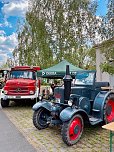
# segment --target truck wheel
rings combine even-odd
[[[104,120],[106,124],[111,122],[114,121],[114,94],[111,94],[107,96],[104,106]]]
[[[48,127],[49,125],[47,122],[48,117],[49,119],[50,114],[51,113],[47,110],[43,108],[41,108],[36,111],[34,111],[33,118],[33,123],[36,128],[40,130],[40,129],[44,129]]]
[[[63,123],[61,132],[63,141],[68,145],[70,146],[75,144],[76,143],[77,143],[81,136],[83,131],[84,125],[82,116],[78,114],[74,115],[71,119],[71,120],[68,121]]]
[[[9,106],[9,100],[5,100],[1,99],[1,104],[2,108],[4,108]]]

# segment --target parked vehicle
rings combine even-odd
[[[62,138],[65,143],[70,146],[73,145],[78,142],[83,132],[85,122],[86,123],[88,123],[92,125],[95,125],[101,122],[109,123],[110,122],[114,121],[114,92],[107,90],[102,90],[102,87],[108,87],[110,83],[106,82],[96,82],[96,71],[81,71],[77,72],[74,86],[71,86],[72,77],[69,74],[69,68],[67,65],[66,74],[64,78],[63,77],[64,85],[65,86],[55,88],[54,93],[55,98],[54,102],[49,102],[48,100],[44,100],[40,101],[33,106],[34,113],[33,116],[33,122],[34,126],[38,129],[42,129],[47,128],[50,124],[53,125],[61,125],[61,132]]]
[[[34,66],[35,67],[25,66],[18,66],[11,68],[11,70],[8,77],[4,87],[2,91],[2,96],[3,96],[1,100],[1,106],[3,107],[7,107],[9,104],[10,100],[17,102],[21,100],[36,100],[38,98],[40,86],[40,81],[37,80],[36,73],[39,69],[40,71],[40,67]]]
[[[0,73],[0,89],[3,87],[4,83],[3,73],[1,71]]]
[[[0,68],[0,88],[1,90],[4,86],[6,81],[7,75],[10,70],[11,69],[6,68],[2,68],[1,70]]]

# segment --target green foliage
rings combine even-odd
[[[5,64],[3,64],[0,68],[0,69],[4,68],[8,68],[9,67],[7,63]]]
[[[97,4],[95,1],[91,1],[79,0],[81,1],[73,0],[54,0],[56,1],[50,0],[32,0],[29,6],[29,10],[26,15],[26,21],[23,28],[19,29],[18,34],[18,48],[14,50],[14,56],[19,56],[19,64],[24,65],[22,64],[33,65],[39,65],[42,69],[53,65],[57,63],[62,60],[62,58],[66,59],[70,62],[82,68],[87,68],[94,67],[94,61],[95,61],[94,57],[90,56],[90,49],[88,46],[88,42],[92,44],[94,43],[96,24],[95,12],[96,10]]]
[[[104,63],[100,65],[102,66],[101,67],[103,72],[107,72],[112,75],[114,74],[114,62],[112,66],[110,63]]]
[[[106,17],[105,15],[102,19],[101,28],[100,33],[101,31],[102,40],[106,39],[105,40],[100,46],[100,49],[103,55],[105,60],[103,64],[102,62],[101,68],[102,70],[111,74],[114,74],[114,62],[110,62],[110,60],[114,60],[114,1],[112,0],[108,0],[107,11]]]
[[[107,36],[106,34],[107,38],[108,39],[114,37],[114,0],[108,0],[108,7],[107,5],[108,11],[106,17],[106,23],[108,28],[107,29]]]
[[[108,41],[104,41],[101,46],[101,51],[103,55],[105,60],[103,64],[102,62],[101,68],[102,70],[111,74],[114,74],[114,61],[113,63],[114,59],[114,38],[109,39]]]

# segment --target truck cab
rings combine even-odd
[[[1,106],[4,107],[8,106],[9,105],[9,101],[12,100],[16,102],[18,102],[20,100],[37,100],[39,94],[40,86],[40,81],[37,80],[36,73],[39,69],[40,71],[40,67],[35,67],[37,66],[32,67],[28,66],[18,66],[11,68],[11,71],[9,73],[8,78],[3,89],[2,93],[4,94],[2,99],[1,100]]]

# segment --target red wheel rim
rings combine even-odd
[[[82,122],[80,118],[77,117],[75,118],[74,119],[71,123],[69,129],[69,136],[70,140],[76,140],[79,136],[82,130]]]
[[[106,107],[106,118],[108,122],[110,122],[114,121],[114,101],[110,99],[111,100],[108,100]]]

